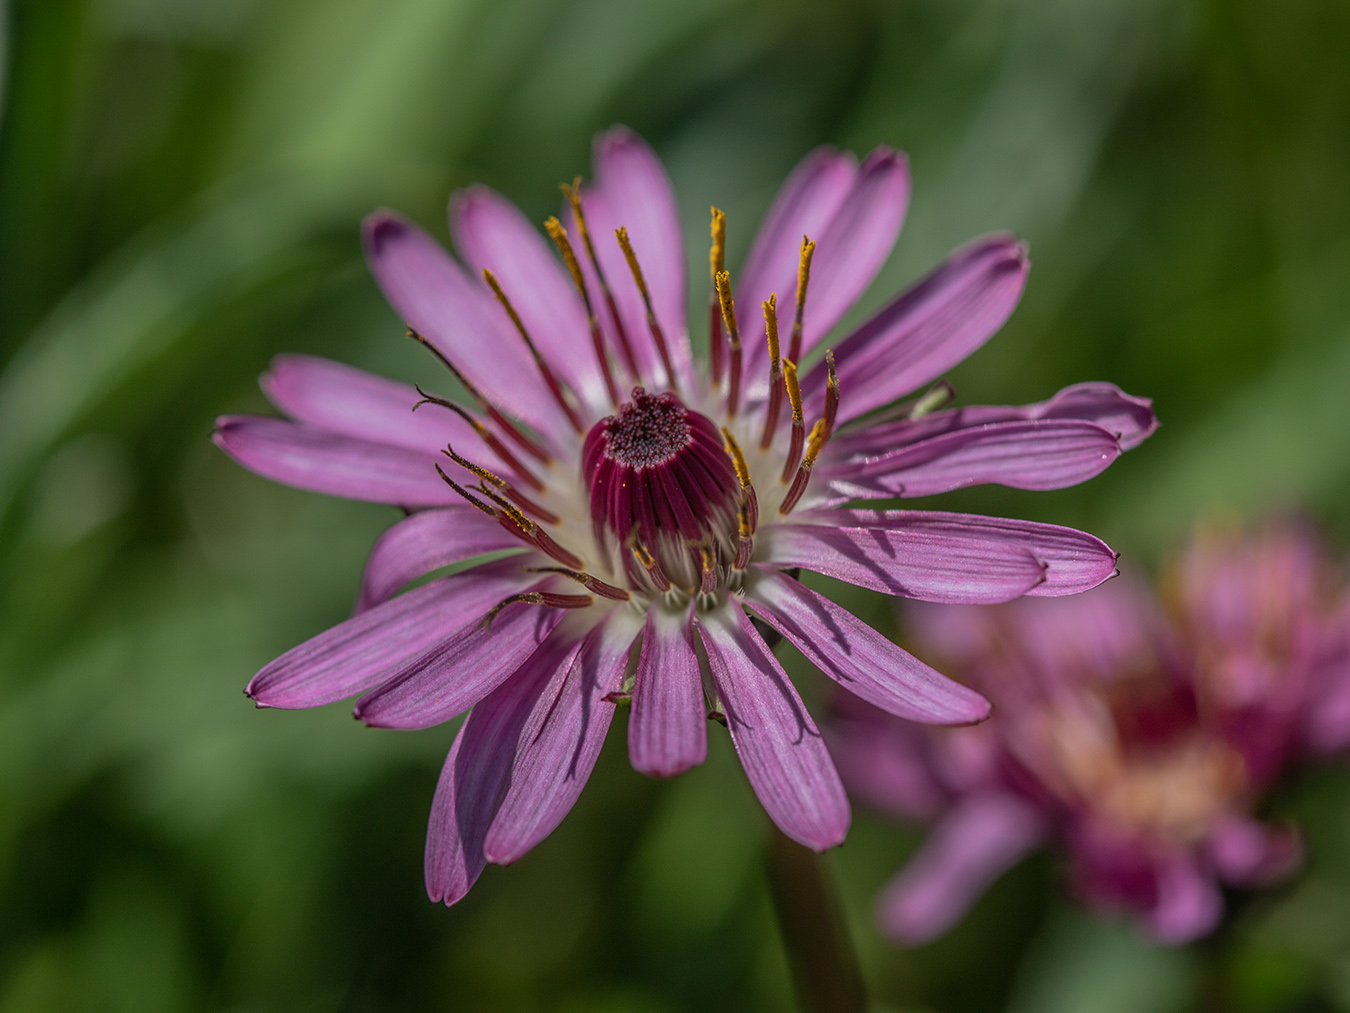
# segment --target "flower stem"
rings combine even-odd
[[[821,856],[791,840],[774,826],[768,844],[767,865],[775,910],[801,1008],[808,1013],[860,1013],[867,1008],[863,982],[834,886]]]

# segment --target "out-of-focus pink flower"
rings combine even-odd
[[[945,409],[944,386],[865,424],[860,419],[929,384],[995,334],[1018,302],[1029,266],[1024,245],[1000,234],[971,242],[822,356],[815,354],[888,257],[906,212],[910,180],[905,156],[882,147],[863,160],[828,148],[809,154],[782,186],[733,289],[722,262],[725,217],[713,210],[709,369],[694,361],[688,336],[686,258],[672,186],[651,149],[622,127],[596,139],[594,185],[569,187],[562,217],[546,223],[556,251],[507,200],[480,186],[452,198],[449,226],[467,270],[421,229],[387,211],[369,217],[364,234],[368,264],[390,303],[468,394],[459,404],[326,360],[284,355],[261,381],[285,418],[225,417],[214,440],[245,468],[304,489],[401,506],[411,514],[379,538],[367,566],[355,616],[266,665],[247,691],[263,707],[312,707],[363,693],[355,714],[372,726],[423,729],[472,709],[453,744],[432,806],[425,867],[430,895],[451,904],[464,895],[487,862],[514,862],[559,824],[588,778],[617,703],[631,700],[627,743],[634,768],[671,777],[705,760],[708,716],[724,720],[755,792],[783,832],[816,850],[840,843],[851,819],[845,793],[819,731],[750,616],[779,631],[824,672],[883,710],[913,720],[958,724],[983,719],[988,701],[921,663],[789,573],[803,567],[888,594],[953,603],[1081,592],[1114,574],[1115,554],[1094,536],[1052,525],[948,513],[846,508],[851,500],[934,493],[982,482],[1043,490],[1075,484],[1098,473],[1157,426],[1149,403],[1103,383],[1080,384],[1034,406]],[[507,549],[517,553],[399,594],[407,584],[440,567]]]
[[[886,811],[935,823],[931,835],[878,900],[881,926],[898,943],[924,943],[950,928],[996,876],[1036,847],[1055,842],[1069,852],[1076,889],[1095,907],[1133,911],[1157,941],[1179,944],[1209,932],[1223,914],[1220,884],[1259,886],[1293,871],[1302,855],[1295,828],[1264,825],[1250,815],[1261,793],[1292,760],[1350,746],[1350,600],[1331,574],[1314,537],[1297,526],[1270,526],[1250,538],[1209,534],[1196,539],[1165,581],[1161,602],[1137,581],[1121,579],[1074,598],[983,607],[914,606],[908,613],[916,643],[994,703],[994,717],[976,728],[924,729],[901,722],[844,693],[826,733],[842,776],[854,795]]]

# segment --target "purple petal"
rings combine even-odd
[[[639,365],[648,383],[665,375],[649,329],[643,302],[615,236],[615,229],[625,226],[651,294],[654,310],[678,376],[689,377],[691,360],[687,324],[687,284],[683,237],[674,191],[660,161],[644,141],[625,127],[617,126],[596,137],[593,149],[594,185],[584,189],[583,202],[596,253],[616,301]],[[618,349],[608,312],[595,294],[596,308],[614,351]],[[593,294],[599,292],[588,261],[581,262]],[[577,231],[569,211],[567,218],[573,236]]]
[[[440,350],[492,403],[545,435],[568,431],[571,425],[550,393],[523,342],[511,329],[508,319],[481,283],[472,281],[439,244],[418,227],[390,212],[377,212],[364,221],[364,241],[368,265],[385,296],[405,323]]]
[[[1031,420],[994,423],[954,431],[916,442],[880,456],[837,462],[820,469],[821,474],[842,497],[873,498],[896,496],[926,496],[978,484],[999,484],[1019,489],[1044,490],[1064,488],[1090,479],[1108,467],[1122,452],[1116,436],[1094,423],[1072,420]]]
[[[850,822],[849,806],[826,746],[797,692],[734,598],[729,598],[720,608],[697,615],[699,630],[734,745],[752,787],[771,819],[788,837],[820,852],[843,842]]]
[[[811,237],[817,240],[804,315],[803,355],[823,339],[865,291],[887,259],[899,235],[909,203],[911,177],[906,155],[881,146],[866,157],[848,194],[824,234]],[[792,299],[795,306],[795,284]]]
[[[1099,538],[1073,528],[1033,521],[934,511],[847,509],[803,513],[802,521],[928,533],[935,537],[953,536],[966,542],[974,552],[977,543],[1001,546],[1002,552],[1018,547],[1031,553],[1044,568],[1044,581],[1024,593],[1034,596],[1053,597],[1078,593],[1096,586],[1116,575],[1117,554]]]
[[[1024,420],[1076,420],[1093,423],[1117,435],[1122,450],[1133,449],[1157,429],[1158,422],[1149,399],[1128,395],[1112,384],[1101,382],[1087,382],[1063,388],[1048,400],[1023,406],[974,406],[936,411],[914,420],[907,419],[867,426],[854,431],[837,434],[829,444],[841,457],[878,456],[938,435],[997,423]]]
[[[405,729],[425,728],[444,722],[467,710],[513,674],[541,646],[563,617],[565,611],[517,602],[507,605],[487,624],[476,621],[412,661],[379,687],[360,699],[354,710],[354,716],[372,726]],[[546,655],[568,649],[574,645],[559,637],[542,648]]]
[[[218,418],[212,441],[246,469],[287,485],[346,498],[416,508],[451,505],[462,501],[437,475],[432,454],[336,435],[274,417],[237,415]]]
[[[1025,247],[1010,236],[998,235],[976,241],[952,254],[947,261],[867,321],[835,350],[841,397],[838,419],[841,424],[892,402],[931,381],[975,351],[1003,325],[1019,301],[1029,267]],[[812,370],[803,385],[813,406],[808,415],[818,415],[822,407],[827,373],[823,360]]]
[[[940,724],[966,724],[983,720],[989,713],[989,703],[981,695],[930,668],[842,608],[788,576],[758,564],[752,568],[752,580],[745,593],[745,605],[795,645],[818,668],[854,694],[884,710],[910,720]]]
[[[261,385],[270,402],[290,418],[327,432],[434,454],[449,443],[469,459],[491,460],[491,453],[470,425],[454,413],[432,405],[412,410],[421,397],[413,388],[332,360],[302,355],[283,355],[275,357],[268,372],[261,379]]]
[[[1187,943],[1208,933],[1216,926],[1223,913],[1223,898],[1212,877],[1201,871],[1189,855],[1177,855],[1161,863],[1157,871],[1157,900],[1145,919],[1149,930],[1157,941],[1171,946]]]
[[[526,664],[518,673],[475,706],[456,736],[435,791],[429,820],[425,858],[425,879],[429,899],[451,905],[462,899],[486,865],[485,841],[513,772],[513,763],[528,719],[557,669],[547,664]],[[554,662],[559,660],[551,656],[543,660]]]
[[[1003,602],[1027,593],[1045,579],[1045,566],[1027,547],[1004,535],[992,535],[957,521],[935,525],[928,515],[912,524],[898,519],[891,527],[777,523],[765,532],[765,558],[779,568],[802,567],[873,590],[928,601],[979,604]]]
[[[852,188],[858,171],[854,155],[822,146],[808,154],[793,170],[780,188],[755,237],[739,278],[734,278],[740,312],[756,319],[759,308],[772,292],[778,294],[779,312],[790,322],[794,306],[801,239],[805,235],[820,240]],[[767,359],[767,347],[762,341],[747,341],[745,349],[748,377],[758,378],[764,387],[763,370],[754,368]]]
[[[642,632],[641,617],[630,609],[618,607],[585,639],[578,654],[561,679],[557,674],[539,699],[519,739],[510,784],[483,847],[490,862],[506,864],[519,859],[554,830],[574,804],[594,767],[616,706],[604,697],[620,689],[633,642]]]
[[[654,603],[649,609],[635,680],[628,726],[629,759],[635,770],[657,777],[673,777],[705,761],[707,752],[707,717],[697,655],[695,651],[691,609],[671,610]]]
[[[1341,654],[1320,666],[1310,705],[1306,709],[1302,734],[1306,746],[1315,752],[1324,754],[1338,752],[1350,745],[1350,657],[1346,657],[1342,650]]]
[[[602,404],[607,394],[593,353],[588,321],[579,295],[548,243],[513,204],[487,187],[475,186],[454,195],[450,207],[450,224],[455,243],[467,264],[478,274],[485,268],[493,272],[519,314],[534,343],[554,371],[589,404]]]
[[[376,542],[367,560],[356,610],[364,611],[389,599],[407,583],[437,568],[487,553],[524,547],[522,542],[476,508],[466,504],[417,513],[400,521],[384,532]]]
[[[1040,843],[1045,832],[1041,817],[1028,803],[1007,794],[985,794],[964,799],[944,817],[901,873],[888,884],[878,900],[878,919],[883,933],[898,943],[913,945],[928,942],[944,933],[961,918],[989,884]]]
[[[539,579],[523,570],[528,561],[517,557],[489,563],[433,582],[354,616],[288,651],[259,671],[245,690],[262,707],[303,708],[335,702],[366,690],[384,681],[438,643],[480,619],[495,604]]]
[[[1287,876],[1301,864],[1304,852],[1302,838],[1296,829],[1288,826],[1267,827],[1248,817],[1230,814],[1220,817],[1209,834],[1208,850],[1215,869],[1225,882],[1241,887],[1257,887],[1269,885]]]
[[[949,793],[937,777],[929,755],[932,739],[923,727],[894,717],[846,694],[840,694],[834,710],[852,711],[867,710],[867,716],[834,713],[823,729],[830,752],[842,780],[852,798],[885,813],[928,821],[936,817],[949,801]]]

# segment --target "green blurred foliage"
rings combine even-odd
[[[975,233],[1009,227],[1031,240],[1035,266],[1023,305],[998,339],[953,374],[964,401],[1033,401],[1074,380],[1104,378],[1155,398],[1165,428],[1087,487],[1046,495],[982,489],[944,498],[948,506],[1064,521],[1102,533],[1137,567],[1152,565],[1202,518],[1298,508],[1346,542],[1350,515],[1350,6],[1334,0],[696,0],[12,0],[2,12],[3,120],[0,124],[0,1010],[778,1010],[793,1002],[760,861],[764,822],[722,737],[705,767],[664,785],[631,772],[618,726],[580,804],[560,830],[513,869],[490,868],[467,900],[450,911],[425,902],[420,871],[425,815],[451,729],[405,734],[362,730],[338,706],[311,713],[254,712],[238,692],[261,663],[347,614],[364,552],[392,512],[278,488],[229,464],[205,440],[215,414],[264,408],[254,378],[279,350],[315,352],[409,379],[436,378],[365,275],[356,234],[361,213],[396,205],[444,237],[443,203],[453,187],[483,179],[539,219],[557,209],[556,182],[586,170],[591,133],[624,121],[651,140],[668,164],[685,211],[692,279],[703,278],[707,204],[728,210],[733,265],[783,174],[813,144],[903,146],[912,156],[916,194],[903,240],[859,314]],[[848,844],[831,856],[877,1008],[898,1011],[1350,1010],[1350,778],[1328,770],[1298,776],[1272,805],[1307,826],[1312,856],[1307,874],[1279,892],[1240,898],[1218,937],[1180,952],[1151,949],[1126,925],[1091,921],[1059,898],[1059,868],[1042,856],[1007,875],[949,937],[914,952],[890,949],[870,925],[870,899],[918,838],[860,812]],[[849,607],[894,632],[887,603],[848,590]]]

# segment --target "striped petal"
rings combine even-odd
[[[947,261],[876,314],[836,348],[835,354],[842,397],[838,417],[841,424],[895,401],[937,377],[975,351],[1003,325],[1019,301],[1029,267],[1025,247],[1011,236],[998,235],[976,241],[952,254]],[[824,361],[812,370],[803,385],[811,400],[813,416],[822,410],[827,373]]]
[[[672,777],[704,762],[707,752],[707,718],[698,660],[695,650],[691,607],[670,610],[655,602],[649,609],[635,680],[628,727],[629,758],[635,770],[657,777]]]
[[[376,542],[367,560],[356,610],[360,612],[386,601],[408,583],[438,568],[491,552],[522,548],[523,543],[478,509],[466,504],[421,512],[400,521],[384,532]]]
[[[545,641],[564,616],[562,610],[515,602],[502,609],[489,624],[477,621],[412,661],[378,688],[362,698],[353,710],[356,717],[372,726],[405,729],[425,728],[445,722],[468,709],[512,675]],[[560,650],[555,642],[546,651]]]
[[[816,666],[850,692],[884,710],[915,721],[942,724],[965,724],[982,720],[989,715],[989,703],[981,695],[925,665],[847,611],[787,575],[756,564],[745,594],[745,604],[758,616],[794,644]]]
[[[734,746],[752,787],[771,819],[788,837],[820,852],[843,842],[851,817],[847,799],[822,737],[784,671],[733,598],[728,598],[719,608],[698,615],[698,626]]]
[[[345,699],[387,680],[410,662],[467,626],[478,622],[493,605],[537,580],[537,575],[524,572],[525,559],[515,558],[493,562],[441,579],[367,610],[293,648],[259,671],[245,690],[260,706],[287,708],[313,707]]]
[[[877,457],[840,461],[820,469],[820,475],[842,499],[930,495],[978,484],[998,484],[1026,490],[1047,490],[1069,487],[1103,472],[1122,452],[1117,436],[1094,423],[1074,420],[1030,420],[991,423],[957,430],[915,442]]]
[[[259,382],[269,401],[290,418],[316,429],[369,441],[434,454],[449,443],[470,459],[492,460],[491,453],[473,428],[457,415],[437,406],[424,406],[414,412],[413,408],[422,398],[414,388],[332,360],[303,355],[277,355]]]
[[[378,212],[365,219],[364,242],[369,267],[386,298],[405,323],[432,344],[494,405],[523,421],[547,438],[548,434],[568,431],[571,425],[549,391],[523,342],[511,329],[508,319],[482,283],[471,279],[436,241],[410,222],[390,212]]]
[[[412,509],[463,502],[435,473],[434,455],[333,434],[278,418],[240,415],[219,417],[212,441],[246,469],[283,484],[340,497],[401,506]]]
[[[1026,592],[1030,595],[1052,597],[1078,593],[1096,586],[1119,573],[1115,566],[1118,555],[1101,539],[1073,528],[1040,522],[937,511],[843,509],[813,511],[803,514],[802,519],[820,523],[925,534],[935,537],[953,536],[963,540],[974,551],[977,544],[988,544],[993,550],[1017,547],[1032,554],[1043,568],[1043,580]]]
[[[588,404],[599,406],[605,402],[606,393],[592,347],[588,321],[579,295],[546,240],[513,204],[485,186],[475,186],[455,194],[450,203],[450,228],[459,252],[475,273],[490,269],[505,290],[535,344],[554,372]]]
[[[642,618],[627,608],[616,608],[589,634],[566,672],[557,674],[546,690],[540,695],[519,739],[510,783],[483,846],[489,862],[504,864],[518,860],[555,829],[576,801],[596,762],[616,706],[605,697],[620,689],[633,642],[642,632]]]
[[[820,524],[777,524],[765,531],[763,556],[779,568],[801,567],[883,593],[929,601],[976,604],[1001,603],[1029,592],[1045,579],[1045,567],[1028,548],[999,533],[990,534],[955,521],[947,524],[917,523],[910,525],[899,521],[889,527],[839,526]]]

